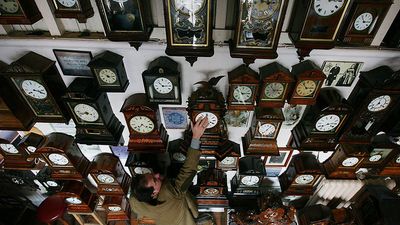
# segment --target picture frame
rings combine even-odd
[[[62,71],[64,75],[69,76],[80,76],[93,77],[93,74],[91,70],[87,65],[92,59],[93,57],[91,52],[89,51],[64,50],[60,49],[53,49],[53,52]]]
[[[162,107],[162,113],[164,120],[164,124],[166,129],[186,129],[188,125],[188,114],[186,108],[182,107]]]
[[[291,157],[293,150],[294,149],[288,148],[279,148],[279,156],[269,156],[265,157],[264,161],[265,167],[286,167]]]
[[[323,72],[327,77],[324,82],[324,86],[337,86],[350,87],[358,75],[361,68],[363,64],[363,62],[341,61],[324,61],[323,65],[322,66],[322,70]]]

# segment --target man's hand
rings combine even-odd
[[[204,117],[204,118],[197,120],[195,125],[192,124],[192,131],[193,135],[192,138],[196,139],[200,139],[200,138],[203,134],[208,125],[208,117]]]

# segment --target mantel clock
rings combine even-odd
[[[230,55],[234,58],[243,58],[243,60],[247,65],[254,62],[255,58],[272,59],[277,57],[276,51],[282,28],[282,26],[285,16],[288,0],[268,1],[250,0],[252,1],[240,0],[236,0],[236,6],[238,10],[236,13],[236,27],[234,35],[234,40],[230,42]]]
[[[36,175],[35,179],[38,180],[47,191],[47,194],[51,195],[56,193],[60,191],[62,188],[64,183],[68,181],[57,180],[52,178],[51,177],[52,172],[51,170],[48,166],[44,167],[36,174]]]
[[[158,153],[157,155],[152,153],[141,153],[129,152],[129,153],[125,166],[127,166],[129,169],[132,175],[133,176],[151,173],[156,172],[153,168],[157,170],[158,166],[159,157]],[[168,143],[168,147],[170,146]]]
[[[131,209],[128,198],[124,196],[105,196],[102,207],[105,209],[106,213],[106,222],[109,223],[119,221],[129,221],[130,219]]]
[[[1,166],[5,169],[27,170],[35,168],[34,158],[30,157],[29,153],[26,149],[17,147],[21,138],[17,131],[0,131],[0,154],[4,157],[4,161]]]
[[[247,66],[243,64],[228,73],[229,84],[228,101],[228,110],[248,110],[252,111],[255,107],[255,101],[258,94],[259,78],[259,74]]]
[[[69,181],[65,182],[63,187],[60,192],[56,193],[56,195],[65,198],[65,202],[67,203],[67,209],[68,213],[92,213],[96,206],[99,196],[89,190],[82,181],[74,180]]]
[[[197,183],[200,189],[200,193],[196,197],[199,207],[227,207],[229,204],[226,194],[227,194],[227,180],[225,172],[221,170],[213,168],[209,168],[206,170],[201,171],[198,175],[198,181]]]
[[[236,175],[232,178],[231,183],[231,187],[233,195],[236,196],[246,195],[251,196],[260,195],[260,187],[266,174],[265,168],[262,160],[260,157],[252,156],[246,156],[239,159],[239,169]]]
[[[90,0],[53,0],[49,1],[53,4],[54,10],[54,14],[56,18],[73,18],[77,19],[79,23],[86,23],[86,20],[94,15],[94,12],[90,2]]]
[[[33,24],[43,18],[34,0],[0,0],[0,24]]]

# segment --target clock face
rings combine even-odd
[[[117,80],[117,75],[113,70],[109,69],[101,69],[98,73],[98,78],[99,76],[100,80],[107,84],[112,84],[116,82]]]
[[[108,210],[112,212],[117,212],[122,210],[122,208],[118,206],[110,206],[109,205]]]
[[[186,160],[186,156],[182,153],[180,152],[176,152],[174,153],[173,154],[173,160],[174,158],[177,162],[178,161],[182,162]]]
[[[367,107],[369,111],[373,112],[377,112],[386,109],[389,105],[391,101],[391,97],[388,95],[384,95],[377,97],[370,102]]]
[[[312,80],[303,80],[298,84],[296,88],[296,92],[299,96],[304,97],[309,96],[313,94],[317,87],[316,82]]]
[[[153,122],[149,117],[145,116],[135,116],[131,118],[129,123],[131,127],[134,131],[139,133],[146,134],[151,132],[154,130],[155,126]]]
[[[347,167],[352,167],[356,165],[359,161],[359,159],[355,157],[349,157],[342,161],[342,166]]]
[[[354,29],[358,31],[362,31],[366,29],[372,24],[373,20],[373,15],[371,13],[367,12],[361,14],[355,19],[354,24]]]
[[[153,84],[154,88],[157,92],[161,94],[165,94],[169,93],[173,90],[173,86],[172,82],[168,79],[163,77],[160,77],[155,80]]]
[[[98,120],[99,119],[99,115],[96,109],[93,107],[87,104],[77,104],[74,108],[74,112],[77,117],[84,121],[89,122],[94,122]]]
[[[264,93],[267,98],[275,99],[277,98],[281,98],[281,97],[284,92],[285,88],[283,84],[281,83],[273,82],[275,83],[270,83],[265,86],[265,89]]]
[[[148,168],[144,167],[143,167],[135,167],[134,170],[135,173],[138,174],[149,174],[153,172]]]
[[[230,165],[235,163],[235,158],[233,157],[225,157],[221,162],[221,164],[226,165]]]
[[[32,146],[27,146],[27,150],[32,153],[36,151],[38,149],[36,147]]]
[[[11,144],[0,144],[0,148],[5,152],[6,152],[10,154],[15,154],[19,153],[19,152],[15,146]]]
[[[276,127],[273,125],[269,123],[266,123],[259,126],[258,131],[261,135],[266,136],[274,136],[275,130],[276,132]]]
[[[174,2],[176,9],[185,14],[189,14],[197,13],[203,6],[206,0],[174,0]]]
[[[10,14],[18,12],[19,6],[17,0],[0,0],[0,9],[1,9],[7,13],[12,13]]]
[[[33,80],[24,80],[21,85],[22,89],[26,95],[27,95],[35,99],[45,99],[47,96],[47,92],[44,86],[38,82]]]
[[[57,0],[57,2],[58,2],[65,7],[69,8],[75,5],[77,0]]]
[[[205,189],[203,193],[206,195],[214,196],[219,194],[219,190],[215,188],[209,188]]]
[[[251,8],[251,17],[257,20],[261,20],[266,19],[270,17],[279,9],[281,2],[280,0],[268,1],[252,0],[253,4]]]
[[[258,178],[260,177],[254,176],[245,176],[241,179],[241,183],[244,185],[248,186],[252,186],[258,183],[260,179]]]
[[[67,202],[67,203],[77,205],[82,203],[82,202],[79,198],[75,197],[69,197],[64,200]]]
[[[68,164],[69,162],[69,160],[64,156],[60,154],[54,153],[50,153],[48,157],[51,162],[55,165],[60,165],[64,166]]]
[[[59,185],[54,181],[47,181],[46,184],[50,187],[56,187]]]
[[[334,114],[330,114],[322,117],[316,122],[315,127],[318,131],[323,132],[331,131],[335,129],[340,123],[340,117]]]
[[[382,159],[382,155],[378,154],[376,155],[370,156],[369,161],[372,162],[377,162]]]
[[[335,13],[341,9],[344,3],[344,0],[314,0],[314,9],[316,13],[320,16],[329,16]]]
[[[246,86],[238,86],[234,88],[233,95],[234,99],[235,99],[240,102],[244,102],[248,100],[252,97],[252,91],[250,87]]]
[[[397,164],[400,164],[400,155],[398,155],[395,161]]]
[[[310,184],[314,179],[314,176],[312,175],[301,175],[297,177],[296,176],[295,182],[298,184],[302,184],[302,185],[306,184]]]
[[[115,181],[113,177],[107,174],[101,174],[97,175],[97,180],[98,178],[99,182],[109,184],[114,182]]]
[[[209,129],[215,127],[218,122],[218,117],[214,114],[210,112],[203,112],[199,114],[198,114],[195,119],[195,121],[199,121],[197,120],[201,119],[205,117],[208,117],[208,126],[205,128]]]

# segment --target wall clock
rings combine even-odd
[[[125,92],[125,91],[129,84],[129,81],[125,69],[122,56],[118,54],[108,51],[106,51],[96,56],[89,62],[87,66],[90,67],[96,79],[98,85],[98,89],[102,91],[113,92]]]
[[[142,42],[148,41],[150,37],[153,27],[150,2],[145,0],[96,0],[96,1],[106,34],[107,38],[112,41],[127,41],[138,50]]]
[[[66,182],[60,192],[56,193],[56,195],[65,198],[65,202],[67,203],[67,209],[68,213],[89,213],[93,212],[96,206],[98,199],[98,195],[97,195],[89,190],[82,181],[75,180],[71,180]]]
[[[120,221],[123,221],[130,220],[131,206],[130,208],[129,200],[124,196],[105,196],[104,201],[102,207],[105,209],[106,213],[106,222],[109,223]]]
[[[192,65],[196,61],[198,56],[209,57],[214,54],[212,35],[213,9],[214,1],[212,0],[164,0],[164,11],[166,28],[167,42],[166,54],[173,56],[185,56],[186,60]]]
[[[94,12],[90,2],[90,0],[51,0],[53,1],[49,1],[53,4],[54,10],[54,14],[56,18],[76,18],[79,22],[80,23],[86,23],[86,20],[94,15]]]
[[[239,161],[239,158],[237,157],[225,157],[224,159],[220,161],[218,159],[216,162],[216,168],[220,169],[224,171],[228,171],[237,170]]]
[[[245,65],[241,65],[228,73],[229,86],[229,90],[227,100],[229,110],[254,110],[255,106],[255,101],[258,93],[259,79],[259,75],[252,69]]]
[[[353,3],[347,20],[342,30],[342,32],[339,38],[341,42],[345,45],[352,45],[369,46],[373,40],[384,19],[389,8],[393,1],[391,0],[369,1],[364,1],[358,0]]]
[[[17,143],[18,148],[23,149],[32,157],[35,157],[36,155],[35,153],[37,149],[39,149],[44,143],[46,139],[44,136],[36,133],[31,132],[27,134],[19,141],[18,145]]]
[[[294,77],[287,68],[276,62],[267,65],[259,68],[260,72],[261,86],[258,102],[258,106],[263,107],[270,107],[283,108],[285,101],[288,97],[292,89],[295,82],[295,78]]]
[[[126,99],[121,109],[123,113],[130,132],[130,137],[128,147],[128,151],[150,153],[165,152],[168,140],[168,134],[164,127],[159,121],[160,116],[157,105],[148,101],[146,94],[142,93],[138,93],[130,96]]]
[[[26,170],[33,169],[35,166],[34,158],[31,158],[29,152],[26,151],[26,149],[17,147],[21,138],[17,131],[0,131],[0,152],[4,159],[2,165],[5,169]]]
[[[348,103],[354,107],[353,115],[343,134],[340,138],[340,142],[344,143],[363,144],[369,144],[373,136],[375,135],[383,129],[382,125],[394,109],[400,97],[400,73],[393,73],[393,70],[386,66],[382,66],[365,72],[361,72],[359,80],[348,98]]]
[[[25,55],[14,62],[3,71],[0,76],[2,80],[0,86],[3,90],[2,94],[3,98],[7,105],[16,105],[15,115],[19,113],[25,116],[30,116],[32,121],[37,122],[59,122],[66,123],[71,119],[65,107],[62,102],[61,96],[65,94],[66,90],[66,87],[58,71],[54,61],[33,52],[30,52]],[[35,115],[31,117],[32,113]]]
[[[252,1],[237,0],[236,3],[238,10],[236,14],[236,27],[234,35],[234,40],[230,42],[230,55],[234,58],[243,58],[243,60],[247,65],[254,62],[255,58],[275,59],[277,56],[276,50],[282,27],[285,16],[288,0],[270,1],[266,1],[250,0]]]
[[[221,170],[213,168],[209,168],[202,171],[198,175],[198,181],[197,183],[200,189],[200,193],[196,196],[197,204],[201,207],[227,207],[229,204],[226,194],[227,194],[227,178],[225,173]]]
[[[323,0],[298,0],[294,3],[289,28],[289,37],[292,41],[297,49],[300,60],[309,55],[310,51],[313,49],[330,49],[334,47],[340,29],[344,23],[352,1],[350,0],[337,1]]]
[[[294,85],[293,92],[288,102],[290,104],[298,104],[311,105],[315,103],[317,97],[323,82],[326,76],[319,67],[315,65],[312,61],[307,60],[292,66],[292,73],[296,80],[296,84]]]
[[[100,153],[95,156],[92,161],[90,165],[89,173],[90,175],[97,185],[97,195],[124,195],[128,193],[129,186],[131,181],[130,177],[124,168],[121,162],[118,157],[111,153]]]
[[[168,57],[162,56],[152,61],[149,65],[148,69],[143,72],[142,76],[145,89],[149,102],[159,103],[166,104],[181,104],[181,94],[180,73],[177,62]]]
[[[282,123],[284,119],[281,109],[273,108],[261,108],[257,107],[253,116],[251,127],[242,139],[243,147],[245,155],[279,155],[278,147],[276,141]]]
[[[307,150],[308,149],[318,151],[325,151],[334,150],[337,144],[338,139],[340,136],[351,112],[352,112],[352,108],[344,98],[339,93],[335,88],[322,88],[315,104],[307,106],[302,118],[292,131],[293,142],[292,146],[297,149]]]
[[[114,114],[106,93],[97,89],[97,87],[92,78],[82,78],[77,78],[69,85],[67,93],[63,98],[73,119],[77,129],[75,137],[76,138],[76,142],[86,144],[98,144],[119,145],[123,143],[123,139],[122,134],[124,127]]]
[[[33,24],[39,20],[42,19],[42,15],[38,9],[34,0],[0,0],[0,24]]]
[[[90,164],[90,162],[83,154],[75,142],[73,137],[69,135],[62,133],[51,133],[46,136],[46,141],[40,149],[36,150],[36,154],[39,154],[46,162],[52,170],[51,177],[57,180],[82,180],[86,178]]]
[[[157,169],[160,168],[159,163],[159,158],[162,157],[166,157],[166,155],[162,154],[153,154],[129,152],[128,158],[126,162],[125,166],[127,166],[133,177],[134,176],[143,174],[147,174],[160,171],[163,171],[163,169]]]
[[[51,177],[52,172],[50,168],[46,166],[39,171],[36,176],[35,179],[37,179],[47,191],[48,194],[51,195],[61,190],[65,181],[56,180],[52,178]]]
[[[259,195],[261,190],[260,187],[266,174],[265,168],[262,161],[260,157],[251,156],[247,156],[239,159],[239,169],[237,173],[231,181],[231,188],[234,195]]]

